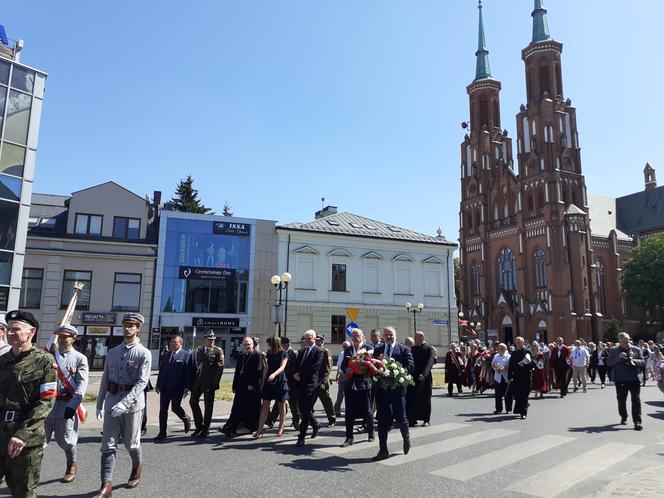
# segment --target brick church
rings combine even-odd
[[[468,131],[461,146],[460,256],[461,270],[460,307],[469,321],[480,322],[487,339],[511,342],[517,335],[550,342],[561,336],[568,340],[578,337],[595,340],[603,338],[606,322],[615,316],[628,332],[648,332],[648,327],[662,328],[660,322],[648,321],[629,305],[620,293],[620,267],[629,258],[634,242],[644,235],[664,230],[664,187],[657,188],[654,169],[648,164],[644,170],[645,190],[619,199],[588,195],[583,173],[575,108],[564,92],[561,57],[563,45],[550,36],[546,11],[541,0],[534,1],[532,42],[520,53],[525,64],[527,99],[516,116],[516,162],[513,158],[513,140],[501,126],[500,101],[501,82],[492,78],[484,33],[481,1],[479,8],[479,33],[475,79],[467,86],[470,108],[470,121],[464,124]]]

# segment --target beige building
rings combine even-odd
[[[33,194],[19,306],[34,313],[42,325],[37,340],[41,346],[46,343],[54,327],[59,324],[72,294],[74,281],[84,282],[72,323],[79,328],[79,350],[86,354],[93,369],[102,369],[107,350],[121,341],[121,318],[126,311],[142,312],[146,319],[142,340],[149,346],[149,334],[152,324],[151,312],[157,248],[155,210],[150,202],[113,182],[107,182],[66,196]]]

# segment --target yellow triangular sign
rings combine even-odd
[[[352,322],[356,322],[356,319],[359,312],[359,308],[346,308],[347,315],[348,315],[351,321]]]

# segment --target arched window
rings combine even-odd
[[[606,313],[605,292],[605,287],[604,283],[605,275],[605,268],[602,263],[601,259],[597,257],[594,262],[596,274],[596,281],[598,301],[597,304],[597,311],[601,313]]]
[[[481,295],[481,264],[479,261],[475,260],[472,265],[473,296],[476,297]]]
[[[501,290],[511,291],[516,290],[516,263],[515,258],[512,252],[509,248],[504,248],[499,255],[498,266],[498,278]]]
[[[537,208],[539,212],[543,211],[543,209],[545,202],[544,186],[540,185],[537,190]]]
[[[544,252],[540,247],[536,251],[534,256],[533,267],[535,278],[535,287],[539,289],[547,287],[548,283],[547,271]]]

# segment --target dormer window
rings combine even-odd
[[[103,217],[100,215],[86,214],[76,213],[74,232],[75,234],[92,235],[101,235],[102,231],[102,223]]]

